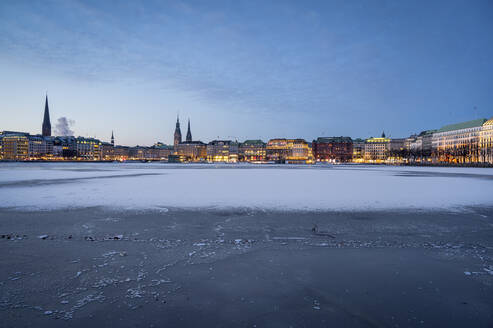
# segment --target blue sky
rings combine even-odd
[[[118,144],[150,145],[157,141],[171,143],[177,112],[184,123],[191,117],[193,138],[208,141],[217,137],[231,139],[287,137],[301,137],[310,140],[319,136],[371,137],[385,131],[392,136],[399,137],[448,124],[493,115],[493,1],[149,1],[33,1],[5,0],[0,2],[0,114],[0,130],[17,130],[40,133],[45,91],[49,94],[52,125],[62,115],[74,121],[75,134],[108,140],[113,129]]]

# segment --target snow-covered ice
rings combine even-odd
[[[469,168],[403,167],[345,165],[338,166],[242,165],[176,165],[164,164],[54,163],[39,164],[29,163],[5,163],[0,166],[0,207],[12,207],[20,209],[52,209],[76,207],[103,206],[122,208],[145,208],[165,212],[168,207],[201,208],[245,207],[273,209],[324,210],[420,209],[450,208],[474,205],[493,205],[493,169]]]

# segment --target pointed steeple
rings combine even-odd
[[[381,137],[384,138],[386,137],[385,133],[383,130],[382,135]]]
[[[51,136],[51,125],[49,113],[49,108],[47,95],[46,93],[45,104],[44,117],[42,125],[42,136]]]
[[[190,118],[188,121],[188,128],[187,132],[186,139],[187,142],[191,142],[192,140],[192,136],[190,126]]]
[[[174,143],[175,151],[177,146],[177,145],[182,142],[182,138],[180,126],[179,118],[177,115],[176,129],[175,127],[174,138]]]
[[[111,143],[114,147],[114,135],[112,130],[111,139]]]

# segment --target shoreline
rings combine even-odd
[[[353,162],[335,163],[324,163],[320,162],[311,164],[303,163],[268,163],[246,162],[231,163],[223,162],[171,162],[160,160],[127,160],[125,161],[111,160],[32,160],[20,161],[10,160],[0,160],[0,164],[5,163],[112,163],[117,164],[134,163],[140,163],[144,164],[149,163],[157,163],[175,165],[181,165],[185,166],[190,164],[194,165],[198,164],[209,165],[224,165],[231,166],[238,165],[269,166],[273,165],[280,166],[318,166],[342,166],[346,165],[357,166],[369,166],[412,167],[438,167],[445,168],[449,167],[454,168],[493,168],[493,164],[485,163],[464,163],[460,164],[454,163],[439,163],[435,164],[431,163],[357,163]]]

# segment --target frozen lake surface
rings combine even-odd
[[[2,163],[0,167],[0,206],[4,208],[35,209],[51,209],[96,206],[106,206],[120,208],[218,208],[239,207],[298,210],[354,210],[460,208],[464,206],[493,204],[493,169],[465,168],[405,167],[345,165],[338,166],[240,165],[182,165],[129,163],[125,164],[93,163]]]
[[[70,163],[1,163],[0,168],[0,327],[328,327],[492,327],[493,321],[493,169],[420,168],[375,166],[201,165]]]

